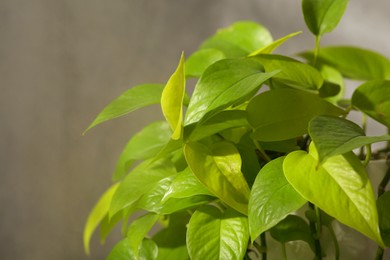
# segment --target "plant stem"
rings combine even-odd
[[[316,67],[319,53],[320,45],[320,36],[317,35],[315,38],[315,45],[314,54],[313,63],[313,67]]]
[[[380,183],[378,187],[378,199],[385,191],[386,187],[390,180],[390,165],[388,165],[388,168],[385,175]]]
[[[365,146],[366,150],[366,154],[365,159],[363,163],[363,166],[366,167],[370,161],[371,159],[372,152],[371,151],[371,145],[369,144]]]
[[[315,211],[317,220],[316,224],[317,222],[317,229],[316,227],[317,231],[316,229],[317,234],[316,232],[318,239],[321,235],[322,229],[322,225],[321,214],[320,210],[316,205],[315,207]]]
[[[339,260],[340,254],[340,250],[337,238],[333,229],[332,225],[330,224],[328,227],[329,231],[333,241],[335,250],[335,260]]]
[[[282,248],[283,260],[287,260],[287,256],[285,243],[281,243]]]
[[[376,253],[375,260],[382,260],[383,258],[384,253],[384,249],[379,246]]]
[[[316,258],[314,259],[318,260],[321,260],[322,258],[322,251],[320,241],[317,232],[316,227],[316,223],[312,221],[309,221],[309,224],[312,235],[314,240],[315,246],[315,250]],[[314,210],[314,206],[313,204],[309,202],[309,209],[310,207],[313,211]]]
[[[255,145],[259,152],[262,158],[263,159],[267,162],[271,161],[271,158],[269,157],[261,146],[259,142],[257,140],[253,140]]]
[[[367,116],[364,114],[362,114],[362,128],[365,133],[367,129]],[[364,147],[361,147],[360,150],[359,156],[361,160],[364,156]]]
[[[266,238],[266,234],[264,231],[260,236],[261,242],[261,246],[262,248],[266,248],[267,247]],[[267,258],[267,250],[266,250],[262,252],[262,260],[266,260]]]

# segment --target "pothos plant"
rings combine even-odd
[[[89,241],[95,229],[99,226],[102,242],[117,223],[122,222],[123,238],[112,250],[107,259],[265,259],[272,250],[280,251],[285,260],[288,256],[285,246],[291,241],[302,240],[312,252],[312,258],[320,259],[328,254],[323,244],[330,238],[334,257],[338,260],[344,251],[338,244],[339,239],[333,229],[336,222],[346,225],[376,242],[379,250],[371,258],[381,259],[386,246],[390,246],[390,192],[385,190],[390,174],[388,169],[379,187],[372,186],[365,169],[372,158],[371,143],[390,141],[390,135],[366,136],[365,123],[359,125],[347,119],[350,111],[359,111],[364,118],[369,117],[390,128],[390,60],[373,51],[351,46],[320,46],[321,37],[335,28],[346,9],[347,0],[302,0],[302,9],[305,22],[315,37],[315,50],[301,52],[294,57],[272,54],[276,48],[300,32],[294,33],[274,41],[266,28],[253,22],[238,22],[227,28],[220,30],[201,44],[200,48],[186,59],[182,53],[178,66],[165,84],[145,84],[132,87],[107,106],[86,130],[105,121],[153,104],[160,104],[165,120],[153,122],[142,129],[130,139],[119,158],[113,177],[114,184],[104,193],[88,217],[84,233],[85,250],[89,254]],[[344,79],[356,80],[360,84],[350,97],[344,97]],[[191,95],[186,89],[186,80],[196,77],[197,81]],[[276,249],[269,245],[270,240],[281,243]],[[159,226],[157,233],[148,235],[154,226]],[[389,152],[389,144],[382,152]]]

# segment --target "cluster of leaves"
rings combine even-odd
[[[320,239],[321,224],[331,230],[334,219],[364,234],[383,248],[390,245],[390,214],[384,209],[390,205],[390,192],[385,192],[377,201],[365,170],[365,166],[352,151],[366,145],[368,162],[370,143],[390,140],[390,135],[368,137],[362,128],[345,118],[351,109],[357,110],[388,127],[390,123],[390,61],[378,53],[360,48],[344,46],[319,47],[320,36],[333,30],[341,18],[347,4],[346,0],[327,0],[317,1],[303,0],[302,4],[305,21],[317,40],[316,49],[300,54],[307,62],[272,53],[278,46],[300,33],[294,33],[274,41],[266,28],[253,22],[238,22],[220,31],[202,43],[201,48],[186,59],[182,55],[176,70],[165,84],[148,84],[132,87],[103,110],[88,129],[105,121],[153,104],[160,104],[165,120],[151,123],[130,139],[119,158],[113,178],[115,182],[102,196],[89,216],[84,233],[85,250],[89,253],[89,241],[95,229],[100,226],[103,241],[115,225],[122,221],[124,237],[113,249],[107,259],[242,259],[265,253],[265,231],[282,244],[283,250],[285,243],[294,240],[306,241],[316,256],[321,257]],[[344,78],[363,81],[349,100],[343,100]],[[190,78],[199,78],[191,97],[187,94],[185,81]],[[293,213],[309,204],[306,220]],[[148,233],[157,224],[163,227],[150,238]],[[133,214],[140,211],[145,214],[135,219]],[[340,101],[348,106],[339,107]]]

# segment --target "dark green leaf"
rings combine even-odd
[[[265,150],[277,152],[286,153],[299,149],[299,147],[297,144],[297,139],[295,138],[291,138],[293,139],[281,140],[283,141],[265,142],[260,142],[261,147]]]
[[[277,90],[268,91],[260,94],[251,100],[247,108],[247,117],[250,124],[254,129],[253,137],[260,141],[279,141],[297,137],[303,134],[307,133],[308,122],[314,117],[318,115],[340,115],[345,112],[337,107],[323,100],[317,95],[312,94],[302,91],[291,89],[275,89]]]
[[[256,239],[263,232],[271,228],[286,217],[289,214],[297,210],[305,204],[306,200],[298,193],[294,189],[288,182],[284,176],[283,171],[283,163],[284,157],[280,157],[265,165],[258,174],[251,191],[248,208],[248,215],[250,232],[252,241]]]
[[[186,68],[185,72],[187,77],[200,77],[206,69],[208,67],[215,62],[225,58],[225,56],[223,52],[219,50],[215,49],[200,49],[191,55],[187,60],[185,64]]]
[[[365,83],[358,87],[353,94],[352,99],[352,104],[360,110],[369,116],[390,128],[390,81],[386,80],[374,80]]]
[[[98,115],[88,128],[84,132],[84,134],[90,129],[98,124],[111,119],[124,115],[141,108],[152,104],[156,104],[160,103],[161,96],[164,86],[160,84],[145,84],[132,87],[117,98],[104,108]]]
[[[270,230],[270,234],[274,239],[283,244],[291,241],[300,240],[307,242],[314,251],[315,246],[314,245],[314,240],[313,240],[309,226],[303,219],[298,216],[294,215],[289,215],[275,226]]]
[[[211,112],[215,113],[228,107],[233,104],[237,105],[246,100],[241,100],[250,94],[256,92],[265,81],[276,74],[277,72],[263,73],[263,66],[258,62],[251,59],[225,59],[217,62],[210,66],[204,73],[197,84],[193,93],[186,115],[185,125],[197,122],[203,118],[207,113]]]
[[[314,35],[319,36],[332,31],[337,25],[341,19],[345,11],[346,7],[348,3],[348,0],[302,0],[302,8],[306,24],[309,29]]]
[[[185,145],[184,150],[187,162],[189,167],[199,180],[214,194],[228,205],[233,208],[242,213],[247,215],[247,207],[250,190],[246,181],[241,171],[241,158],[235,146],[227,142],[221,142],[206,146],[202,144],[193,142]]]
[[[83,235],[84,248],[85,252],[88,256],[90,253],[90,247],[89,245],[91,236],[100,223],[105,217],[108,213],[109,207],[112,200],[112,198],[119,185],[118,184],[114,184],[103,194],[90,213],[84,228],[84,237]]]
[[[182,134],[183,124],[183,103],[185,92],[185,78],[184,57],[184,53],[182,53],[179,64],[176,70],[172,75],[165,86],[161,96],[161,103],[162,111],[173,132],[172,139],[176,140],[181,138]]]
[[[134,135],[126,145],[120,156],[116,165],[116,168],[113,177],[114,180],[117,180],[125,176],[133,163],[137,160],[144,160],[149,159],[155,156],[169,142],[172,132],[167,122],[161,121],[157,121],[147,126],[139,132]]]
[[[318,61],[319,63],[331,66],[341,72],[345,77],[353,79],[361,80],[384,79],[390,78],[390,62],[387,58],[376,52],[355,47],[343,46],[333,46],[329,47],[321,48],[319,52]],[[302,53],[301,55],[309,60],[313,59],[313,52]]]
[[[189,254],[192,259],[224,259],[241,260],[245,256],[249,235],[247,218],[239,213],[231,209],[222,212],[217,208],[213,206],[203,206],[194,213],[188,225],[187,238],[187,245]]]
[[[320,213],[321,224],[325,226],[333,228],[331,226],[334,220],[334,218],[330,216],[323,211],[319,209],[318,209]],[[318,222],[318,217],[315,209],[310,209],[304,212],[307,219],[313,222]]]
[[[320,96],[324,98],[328,101],[335,104],[341,100],[344,96],[345,90],[345,86],[344,79],[341,73],[337,70],[332,67],[325,65],[321,65],[319,69],[320,72],[322,76],[325,80],[324,83],[320,89]],[[338,91],[337,93],[335,92]]]
[[[151,240],[149,239],[143,239],[141,247],[139,251],[139,257],[136,257],[133,253],[130,246],[130,241],[129,243],[128,239],[123,239],[116,245],[115,246],[107,258],[107,260],[153,260],[157,259],[158,249],[157,245]]]
[[[201,47],[203,49],[208,48],[212,48],[217,49],[223,52],[226,57],[230,58],[239,57],[243,57],[258,49],[263,47],[269,44],[273,41],[272,37],[268,30],[264,27],[260,25],[253,22],[245,21],[235,23],[229,27],[218,30],[216,34],[205,41],[203,43]]]
[[[387,191],[382,195],[378,198],[377,203],[379,219],[379,225],[382,237],[384,242],[387,247],[390,247],[390,195],[390,191]]]
[[[372,143],[390,140],[390,135],[370,137],[365,135],[365,132],[356,124],[346,119],[328,116],[319,116],[312,119],[309,124],[309,133],[315,145],[318,152],[319,161],[320,163],[333,156],[343,154],[351,151],[355,149]]]
[[[331,216],[335,217],[340,222],[357,230],[378,243],[380,245],[384,245],[379,233],[377,209],[375,202],[374,194],[366,172],[360,161],[352,152],[342,155],[335,156],[330,158],[320,166],[318,166],[317,156],[314,145],[310,145],[310,155],[303,151],[296,151],[289,154],[284,161],[283,168],[286,178],[290,183],[303,197],[317,206]],[[326,190],[326,196],[323,194]]]
[[[262,54],[254,57],[254,59],[258,60],[264,67],[266,72],[280,70],[280,72],[271,79],[272,85],[275,88],[288,86],[293,88],[309,90],[315,92],[321,87],[323,83],[323,79],[319,71],[307,64],[298,61],[289,57],[280,55],[268,54]]]

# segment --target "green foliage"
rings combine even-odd
[[[338,221],[358,231],[377,243],[379,247],[389,246],[389,191],[384,191],[390,175],[390,169],[378,188],[380,197],[375,201],[372,184],[364,168],[371,158],[370,145],[377,142],[388,141],[387,153],[390,149],[390,135],[366,136],[364,121],[361,127],[347,119],[352,110],[374,119],[386,127],[390,127],[390,61],[379,53],[350,46],[320,46],[320,38],[334,29],[341,19],[347,5],[348,0],[302,0],[302,8],[305,22],[316,39],[315,50],[300,53],[307,61],[300,61],[290,56],[271,53],[300,33],[293,33],[274,41],[267,28],[253,22],[239,22],[220,30],[209,38],[185,61],[183,52],[176,69],[165,84],[146,84],[131,88],[107,106],[88,128],[146,106],[160,103],[164,121],[157,121],[145,126],[128,141],[119,158],[113,176],[115,183],[102,196],[89,215],[84,231],[84,247],[88,255],[91,236],[99,226],[102,243],[116,225],[121,222],[124,237],[112,250],[107,259],[250,259],[254,256],[266,256],[273,245],[267,244],[271,236],[280,243],[284,258],[287,258],[286,244],[298,240],[306,242],[319,260],[328,253],[320,246],[324,238],[323,225],[332,236],[337,259],[342,251],[348,248],[338,248],[336,234],[332,228],[333,223]],[[345,78],[363,81],[350,97],[345,97]],[[195,88],[190,96],[185,88],[188,78],[196,78]],[[367,159],[363,164],[352,151],[364,147],[359,154]],[[151,238],[149,233],[154,227],[157,232]]]

